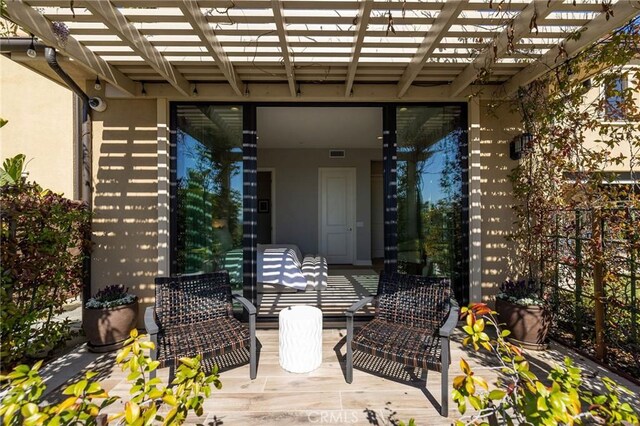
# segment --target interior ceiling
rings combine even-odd
[[[259,107],[257,111],[258,148],[311,148],[344,149],[381,148],[382,124],[382,109],[377,107]]]
[[[194,84],[207,82],[228,84],[238,96],[247,95],[247,85],[255,83],[285,83],[293,100],[300,95],[299,83],[344,83],[343,96],[352,96],[354,85],[376,83],[397,84],[397,98],[402,98],[411,86],[442,86],[451,97],[465,97],[470,85],[478,83],[500,87],[503,92],[512,93],[557,65],[560,54],[574,55],[639,14],[635,0],[512,0],[505,2],[482,0],[203,0],[196,1],[174,0],[150,1],[140,0],[11,0],[4,6],[10,18],[45,44],[57,47],[61,53],[130,96],[142,96],[141,83],[168,83],[182,96],[194,96]],[[578,30],[582,32],[579,39],[567,39]]]

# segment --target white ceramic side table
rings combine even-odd
[[[290,372],[299,373],[304,373],[312,371],[319,367],[322,361],[322,313],[320,309],[310,306],[293,306],[281,310],[279,314],[279,361],[282,368]]]

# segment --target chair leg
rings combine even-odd
[[[448,338],[441,338],[441,406],[441,410],[440,414],[444,417],[448,417],[448,403],[449,399],[448,386],[448,382],[449,358],[450,356],[449,349],[450,351]]]
[[[346,350],[346,382],[350,384],[353,379],[353,351],[352,347],[353,333],[353,316],[347,316],[347,327]]]
[[[257,372],[256,346],[255,315],[250,315],[249,323],[250,329],[250,379],[252,380],[256,378]]]
[[[175,371],[176,367],[175,365],[171,365],[169,368],[169,375],[168,382],[168,386],[172,386],[172,383],[175,378]]]

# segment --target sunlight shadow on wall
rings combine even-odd
[[[158,270],[157,259],[157,220],[158,208],[157,185],[157,155],[156,104],[154,100],[119,101],[111,99],[107,112],[96,115],[94,125],[94,145],[93,149],[94,171],[94,204],[92,274],[92,293],[109,284],[123,284],[140,297],[140,312],[144,311],[146,305],[153,303],[154,291],[153,282]],[[140,313],[138,325],[142,324]]]
[[[513,231],[513,223],[515,219],[513,207],[515,201],[512,195],[512,185],[508,176],[517,163],[509,158],[509,142],[516,134],[520,133],[520,119],[517,113],[511,112],[508,105],[503,105],[496,107],[483,103],[481,107],[481,175],[482,197],[482,276],[483,298],[490,299],[494,296],[500,283],[517,272],[514,260],[515,256],[514,246],[508,239],[509,234]]]

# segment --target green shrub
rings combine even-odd
[[[90,224],[90,215],[85,206],[48,191],[43,191],[36,183],[26,182],[21,176],[25,156],[18,156],[5,162],[2,176],[6,178],[0,188],[0,283],[0,367],[5,371],[17,363],[35,356],[65,341],[70,335],[68,322],[55,320],[55,316],[62,313],[66,301],[79,295],[82,287],[82,266],[84,253],[88,253],[90,241],[87,237]]]
[[[0,381],[6,382],[2,389],[6,392],[0,406],[0,417],[5,425],[75,425],[79,424],[96,425],[100,417],[103,424],[107,421],[117,421],[121,424],[142,426],[157,423],[165,425],[180,425],[184,422],[189,411],[195,412],[198,416],[202,415],[204,398],[210,396],[212,384],[218,389],[222,386],[217,374],[217,366],[211,375],[206,375],[202,368],[200,356],[193,358],[182,358],[171,388],[160,385],[160,378],[147,379],[148,374],[157,369],[159,363],[150,359],[146,352],[154,348],[154,343],[145,340],[134,329],[115,359],[122,370],[128,372],[127,380],[131,386],[130,391],[131,399],[125,403],[123,411],[114,413],[107,416],[100,411],[113,404],[118,398],[109,396],[99,383],[92,380],[96,373],[88,372],[83,380],[68,385],[62,393],[68,397],[58,404],[42,404],[41,399],[46,388],[38,372],[42,362],[36,363],[31,369],[26,365],[21,365],[5,376],[0,376]],[[158,410],[163,403],[170,407],[167,413],[158,413]]]
[[[461,313],[467,324],[462,328],[467,335],[463,341],[463,346],[471,345],[477,351],[483,349],[489,352],[499,363],[499,368],[502,374],[496,387],[491,388],[485,380],[475,375],[468,363],[462,358],[460,362],[463,375],[454,378],[452,396],[461,414],[466,414],[467,403],[477,410],[476,414],[461,419],[456,425],[474,424],[481,425],[497,424],[498,419],[504,420],[502,424],[548,425],[593,423],[610,425],[639,424],[638,416],[629,403],[621,401],[622,394],[633,395],[629,390],[604,377],[601,380],[606,392],[602,394],[595,394],[582,387],[582,370],[566,357],[563,364],[552,368],[545,384],[530,370],[530,366],[519,347],[508,342],[505,338],[511,333],[507,330],[501,330],[496,318],[496,313],[481,302],[462,308]],[[498,337],[493,339],[485,332],[486,325],[495,328]]]

